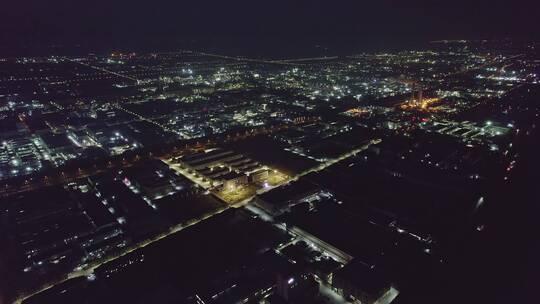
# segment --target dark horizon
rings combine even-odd
[[[283,49],[298,49],[300,54],[320,46],[320,51],[328,47],[330,53],[387,50],[416,47],[433,40],[450,40],[467,39],[476,40],[509,39],[527,41],[538,41],[540,37],[536,24],[540,14],[532,1],[525,0],[513,1],[511,9],[505,1],[434,1],[416,0],[405,3],[393,0],[387,0],[360,4],[353,1],[341,1],[332,4],[321,1],[276,1],[263,3],[246,1],[223,2],[206,0],[188,3],[181,1],[160,1],[156,3],[143,3],[139,1],[116,1],[112,3],[97,1],[82,4],[69,1],[31,1],[27,3],[9,3],[0,20],[0,26],[4,29],[0,34],[0,50],[32,50],[54,46],[69,48],[77,47],[86,51],[103,52],[113,50],[170,50],[189,47],[242,55],[284,55]]]

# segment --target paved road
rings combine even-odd
[[[94,270],[100,266],[111,261],[128,254],[134,251],[145,247],[153,243],[163,239],[169,236],[185,229],[209,218],[221,213],[229,208],[226,206],[222,208],[206,214],[197,220],[191,221],[187,224],[183,223],[173,227],[167,232],[150,239],[126,248],[122,253],[100,260],[81,269],[77,269],[72,272],[67,274],[66,278],[50,283],[30,293],[22,295],[13,302],[17,304],[34,295],[49,289],[70,279],[80,277],[86,277],[93,273]]]
[[[335,164],[354,156],[370,147],[372,145],[378,144],[382,142],[382,139],[373,139],[361,147],[353,150],[340,156],[337,158],[329,160],[319,165],[314,168],[309,169],[295,176],[295,178],[299,178],[300,177],[311,173],[320,171]]]
[[[295,239],[288,243],[281,246],[282,248],[291,243],[301,240],[305,241],[306,243],[314,245],[318,249],[335,260],[343,264],[346,264],[351,261],[353,257],[346,253],[301,229],[297,227],[286,227],[283,223],[279,223],[275,222],[273,217],[265,211],[252,203],[245,206],[246,209],[250,211],[259,216],[260,219],[273,223],[273,225],[282,230],[285,230],[294,236]]]
[[[111,75],[119,77],[128,79],[129,80],[134,81],[138,84],[140,80],[136,78],[126,75],[115,72],[104,68],[91,65],[84,62],[73,60],[69,58],[64,58],[65,60],[85,66],[89,67],[96,70],[111,74]]]

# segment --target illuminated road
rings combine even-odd
[[[278,250],[282,249],[287,246],[300,240],[302,240],[320,250],[328,256],[341,263],[346,264],[354,258],[352,256],[308,233],[299,228],[295,227],[286,227],[285,224],[275,222],[273,217],[265,211],[252,203],[245,206],[246,209],[259,216],[259,218],[266,221],[272,223],[276,227],[289,233],[294,236],[294,239],[287,243],[280,246]]]
[[[380,139],[375,139],[357,149],[351,151],[342,155],[337,158],[329,160],[313,168],[309,169],[294,176],[290,178],[284,179],[283,182],[277,185],[259,189],[256,191],[256,195],[260,195],[265,193],[276,188],[278,188],[288,183],[293,180],[296,180],[301,177],[311,173],[320,171],[326,168],[342,161],[356,155],[361,152],[365,150],[372,145],[378,144],[383,141]],[[255,196],[247,198],[241,202],[236,204],[236,206],[240,206],[248,204]]]
[[[334,60],[340,58],[337,56],[333,56],[329,57],[322,57],[304,58],[291,59],[277,60],[273,62],[287,63],[304,62],[315,61],[319,61]]]
[[[195,220],[191,220],[186,223],[179,224],[170,228],[168,232],[163,233],[152,238],[126,248],[123,252],[98,261],[81,269],[69,273],[66,278],[48,284],[33,292],[21,296],[13,302],[16,303],[21,303],[27,298],[49,289],[70,279],[80,277],[85,277],[93,273],[95,269],[104,264],[111,261],[156,242],[196,224],[209,218],[221,213],[229,208],[226,206],[209,213],[200,218]]]
[[[297,227],[291,227],[287,230],[296,237],[301,239],[305,241],[309,244],[313,244],[316,249],[322,250],[326,254],[331,257],[339,263],[346,264],[352,260],[354,256],[352,256],[329,244],[320,239],[301,229]]]
[[[241,57],[235,57],[217,54],[208,53],[202,52],[197,52],[193,51],[192,53],[194,54],[206,56],[223,59],[230,60],[246,62],[262,63],[271,64],[291,65],[295,65],[295,64],[284,61],[277,60],[277,61],[272,60],[256,59]]]
[[[194,54],[205,56],[229,60],[248,62],[263,63],[269,64],[290,65],[301,65],[300,62],[319,61],[334,60],[339,58],[338,56],[324,57],[310,57],[304,58],[284,59],[270,60],[260,59],[256,59],[244,57],[236,57],[218,54],[194,51],[185,51]]]
[[[303,230],[297,227],[285,227],[284,224],[275,222],[273,217],[264,210],[250,201],[245,207],[246,209],[259,216],[263,220],[270,222],[280,229],[286,230],[296,238],[288,243],[281,246],[278,250],[301,239],[321,250],[326,254],[342,264],[346,264],[354,258],[346,253]],[[292,178],[296,179],[313,172],[317,172],[351,157],[354,156],[363,151],[372,145],[378,144],[383,141],[380,139],[374,139],[361,147],[344,154],[337,158],[325,162],[314,168],[305,171]],[[267,191],[261,191],[262,194]]]
[[[337,158],[329,160],[315,167],[302,172],[294,177],[296,179],[298,178],[314,172],[318,172],[325,169],[326,168],[351,157],[354,156],[370,147],[371,145],[375,145],[381,143],[383,139],[373,139],[371,141],[359,148],[351,151],[342,155]]]
[[[107,73],[123,78],[124,78],[137,82],[138,84],[140,80],[136,78],[118,73],[113,71],[108,70],[103,68],[90,65],[83,62],[78,61],[67,58],[64,58],[64,59],[69,61],[75,63],[92,68],[93,69]]]
[[[139,114],[126,109],[117,104],[112,104],[112,106],[119,110],[123,111],[138,118],[143,121],[153,124],[159,127],[165,131],[167,131],[173,133],[180,134],[179,132],[159,123],[155,122],[155,121],[145,117]]]

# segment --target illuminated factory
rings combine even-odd
[[[227,188],[231,188],[248,183],[248,175],[253,174],[257,176],[267,174],[264,167],[257,162],[250,159],[241,154],[235,153],[231,151],[218,149],[211,150],[189,155],[182,156],[176,158],[180,165],[196,176],[208,181],[213,185],[222,185]]]

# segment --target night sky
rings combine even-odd
[[[220,48],[234,50],[264,49],[270,51],[317,44],[333,47],[399,47],[423,41],[443,39],[490,39],[494,38],[539,39],[540,11],[532,0],[455,0],[451,1],[429,0],[326,1],[316,0],[197,0],[115,1],[46,0],[17,1],[7,0],[0,14],[0,46],[5,48],[54,44],[61,45],[83,44],[97,48],[171,48],[183,46],[194,41],[204,47]]]

